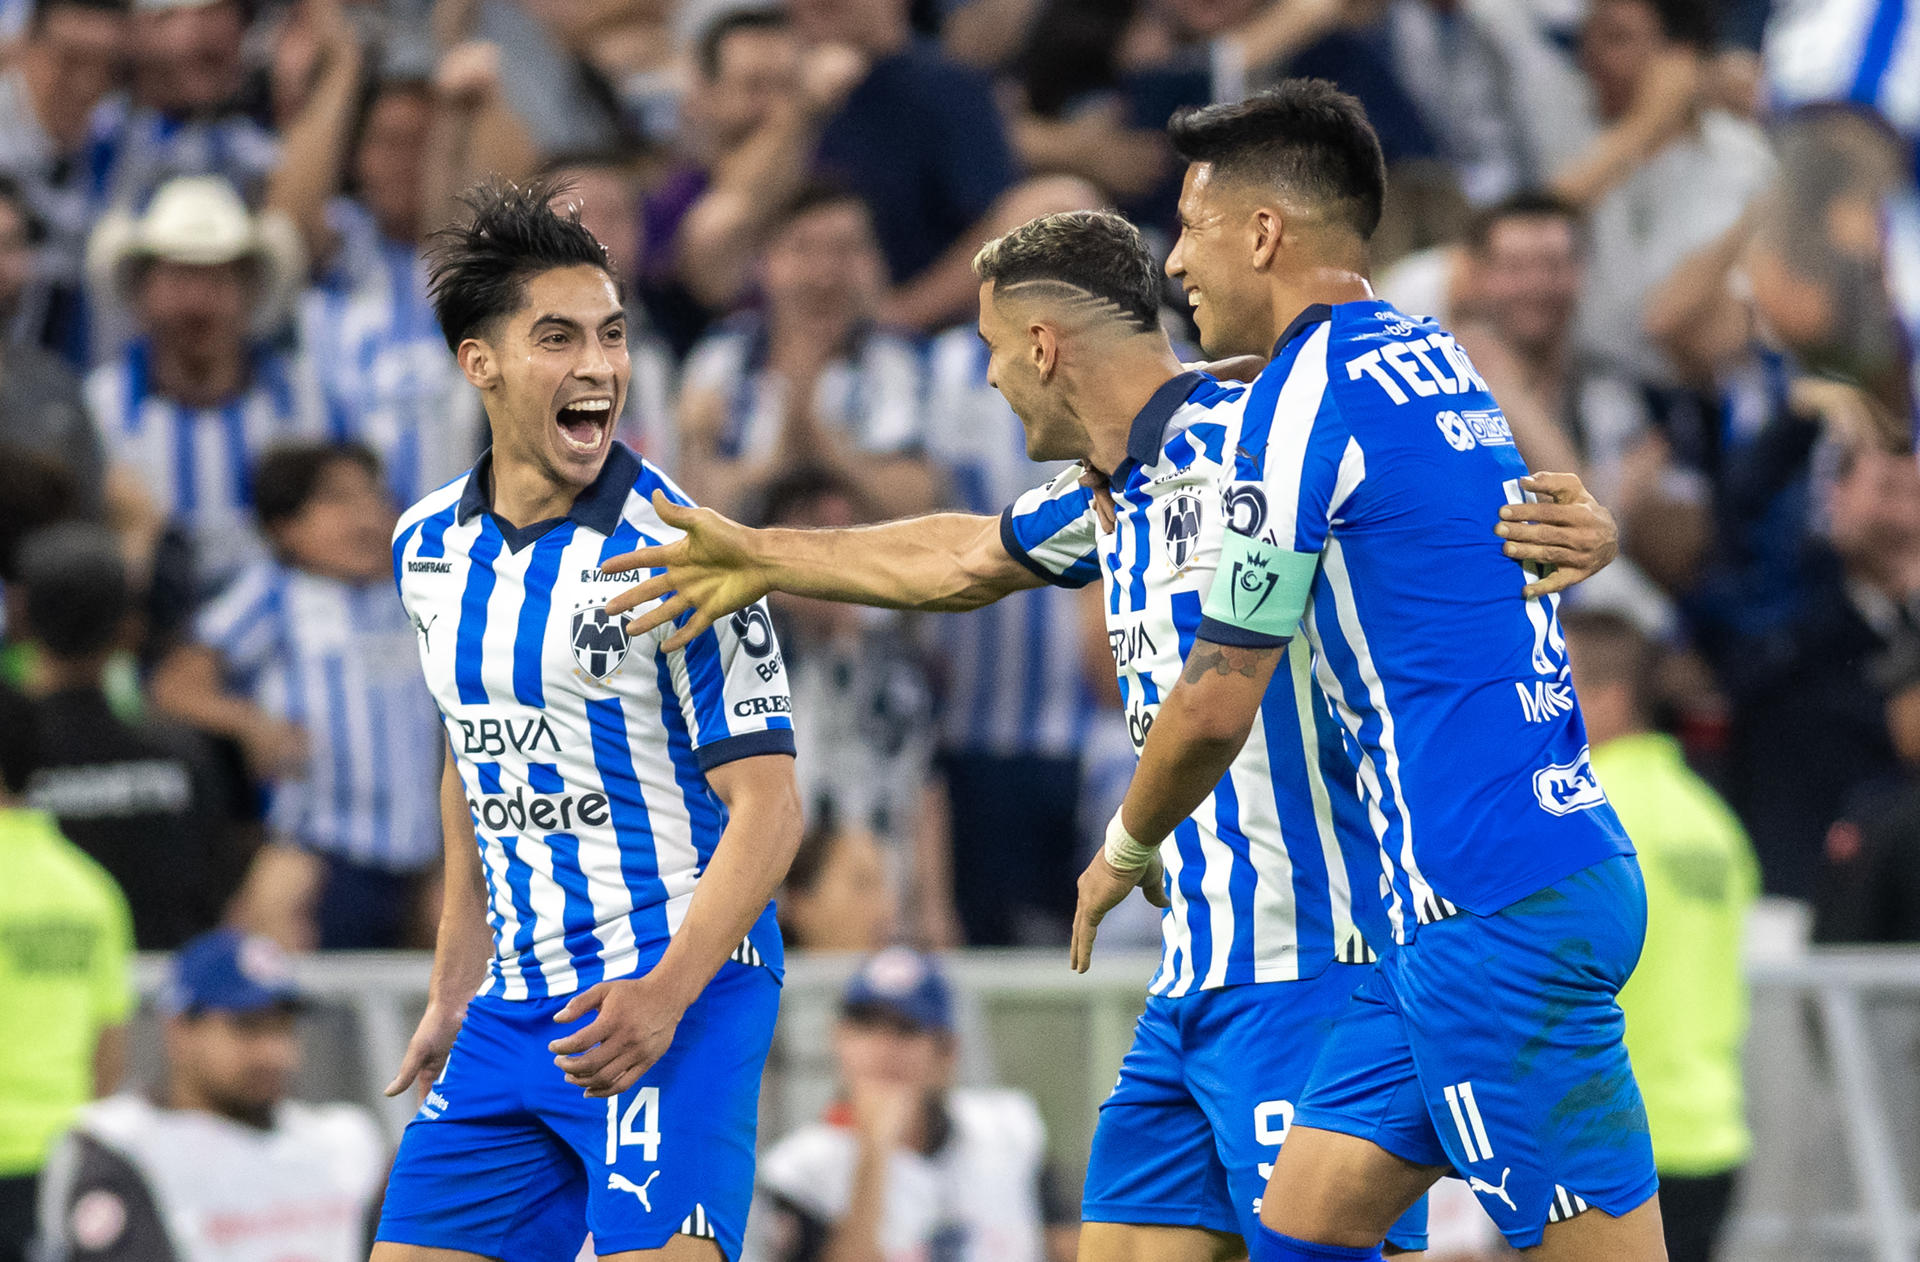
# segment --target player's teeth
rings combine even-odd
[[[1188,296],[1190,307],[1198,308],[1200,300],[1200,293],[1197,291],[1189,291]]]

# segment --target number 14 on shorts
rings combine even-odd
[[[661,1137],[659,1126],[659,1087],[646,1085],[634,1091],[630,1100],[624,1103],[619,1097],[608,1098],[607,1107],[605,1165],[617,1164],[622,1147],[638,1146],[641,1160],[649,1164],[657,1162]]]

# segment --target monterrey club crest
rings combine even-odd
[[[1198,550],[1200,529],[1201,505],[1199,498],[1193,494],[1181,493],[1171,497],[1163,511],[1163,532],[1166,550],[1172,567],[1176,573],[1184,570]]]
[[[603,681],[619,668],[629,651],[629,643],[622,620],[608,615],[603,604],[577,609],[571,617],[571,646],[576,662],[582,671],[591,678]]]

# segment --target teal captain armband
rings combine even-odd
[[[1202,611],[1205,620],[1280,641],[1292,638],[1305,609],[1319,563],[1319,554],[1294,552],[1229,530],[1224,534],[1218,567]]]

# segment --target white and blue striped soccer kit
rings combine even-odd
[[[448,351],[427,293],[427,263],[416,245],[383,237],[369,212],[344,197],[328,204],[328,221],[338,243],[326,272],[301,297],[297,321],[305,358],[324,408],[327,434],[336,440],[361,442],[379,454],[395,503],[406,506],[471,466],[484,444],[484,413]]]
[[[355,865],[405,874],[432,866],[441,853],[438,791],[442,760],[438,712],[413,662],[413,629],[394,591],[386,585],[356,586],[263,560],[248,568],[196,617],[195,639],[218,654],[229,686],[271,714],[300,726],[308,738],[308,774],[272,784],[268,823],[275,836]]]
[[[772,905],[682,1019],[668,1053],[618,1098],[586,1100],[554,1064],[546,1043],[580,1026],[553,1022],[568,995],[595,984],[647,973],[682,923],[728,819],[706,776],[732,760],[794,753],[788,681],[764,606],[753,605],[670,654],[660,647],[670,628],[632,639],[604,605],[635,579],[601,574],[603,560],[677,536],[650,504],[654,491],[688,502],[664,476],[616,442],[602,471],[562,519],[516,528],[489,511],[490,453],[468,474],[426,497],[402,518],[393,544],[396,575],[468,801],[484,869],[496,951],[443,1074],[402,1140],[378,1238],[504,1257],[570,1262],[589,1228],[599,1254],[662,1247],[674,1233],[706,1237],[737,1258],[751,1192],[759,1081],[771,1040],[782,958]]]
[[[184,531],[194,546],[196,582],[203,594],[215,591],[265,551],[253,517],[252,480],[254,466],[265,449],[276,442],[319,437],[319,410],[298,369],[276,353],[261,347],[254,352],[246,391],[216,407],[193,407],[158,395],[151,386],[149,345],[136,341],[88,375],[86,397],[108,464],[125,468],[168,519]]]
[[[1333,1019],[1366,975],[1373,956],[1363,926],[1384,929],[1374,894],[1380,871],[1370,836],[1360,831],[1349,766],[1323,773],[1321,746],[1343,747],[1302,659],[1279,669],[1243,748],[1213,793],[1161,846],[1171,907],[1162,914],[1163,955],[1115,1091],[1103,1107],[1090,1161],[1082,1213],[1086,1220],[1201,1227],[1253,1237],[1265,1174]],[[1161,704],[1177,683],[1197,634],[1235,504],[1224,495],[1245,387],[1186,372],[1165,384],[1133,422],[1124,463],[1112,476],[1116,529],[1106,533],[1074,468],[1018,499],[1002,516],[1001,539],[1009,552],[1050,583],[1071,587],[1102,582],[1109,639],[1136,754],[1143,746]],[[1424,1247],[1424,1203],[1397,1224],[1392,1239],[1405,1248]]]
[[[1491,525],[1503,504],[1523,501],[1526,469],[1498,404],[1451,335],[1372,300],[1310,307],[1283,334],[1229,435],[1232,581],[1211,592],[1201,636],[1229,644],[1310,647],[1316,676],[1351,736],[1373,833],[1390,877],[1385,894],[1396,940],[1333,1031],[1294,1123],[1356,1134],[1419,1164],[1453,1164],[1515,1247],[1534,1245],[1565,1197],[1621,1215],[1644,1202],[1656,1186],[1644,1113],[1626,1056],[1616,993],[1635,965],[1645,927],[1645,899],[1631,845],[1593,772],[1553,598],[1521,595],[1536,572],[1506,557]]]

